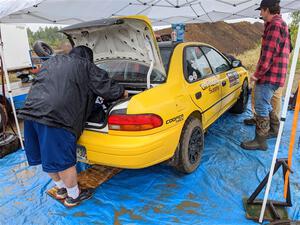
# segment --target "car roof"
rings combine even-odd
[[[160,49],[161,48],[173,48],[179,44],[184,43],[186,42],[179,42],[167,41],[163,41],[161,42],[157,42]]]
[[[175,46],[179,44],[183,44],[188,45],[195,44],[199,45],[199,44],[203,46],[215,48],[212,46],[211,46],[208,44],[201,42],[179,42],[167,41],[163,41],[161,42],[157,42],[159,47],[164,48],[164,47],[167,48],[167,47],[170,48],[174,48]]]
[[[161,47],[174,47],[174,45],[172,41],[164,41],[162,42],[158,42],[158,46]]]

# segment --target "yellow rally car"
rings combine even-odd
[[[221,53],[213,47],[203,43],[194,42],[178,43],[165,43],[157,44],[149,19],[144,16],[128,16],[105,19],[73,25],[62,29],[74,45],[86,45],[93,49],[95,62],[99,67],[107,71],[111,77],[123,85],[129,93],[129,98],[111,103],[98,99],[95,104],[95,111],[87,123],[84,131],[78,142],[78,158],[88,163],[105,165],[124,168],[144,168],[167,160],[172,165],[179,170],[186,173],[192,172],[199,166],[204,145],[204,131],[224,113],[229,109],[233,112],[240,113],[244,112],[248,98],[248,74],[238,61],[231,62]]]

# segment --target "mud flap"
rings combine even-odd
[[[111,178],[122,170],[123,169],[111,167],[106,166],[94,165],[92,167],[79,173],[78,176],[78,181],[80,189],[92,189],[95,191],[96,188]],[[57,187],[53,187],[45,192],[51,197],[59,202],[64,205],[64,199],[57,199],[56,197]]]

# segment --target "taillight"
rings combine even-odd
[[[139,131],[148,130],[162,126],[163,122],[163,121],[160,116],[153,114],[135,114],[137,115],[113,114],[115,115],[110,115],[108,119],[108,123],[109,129],[113,130],[128,131]]]

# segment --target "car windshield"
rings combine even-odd
[[[97,63],[98,67],[108,72],[109,76],[113,79],[120,82],[137,83],[146,83],[147,81],[147,75],[149,68],[149,66],[142,64],[138,62],[126,60],[107,60]],[[162,83],[166,81],[166,76],[154,69],[153,70],[150,77],[150,82],[153,83]]]

